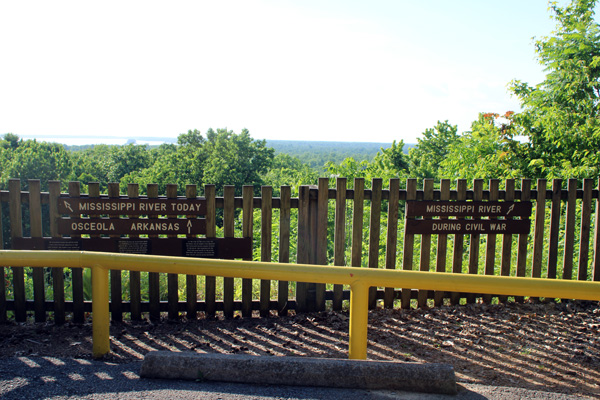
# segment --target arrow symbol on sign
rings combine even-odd
[[[513,204],[512,204],[509,209],[507,213],[506,214],[506,215],[510,214],[513,209],[514,209],[515,205]]]
[[[71,206],[70,203],[69,203],[66,201],[64,201],[65,208],[66,208],[72,213],[74,213],[74,211]]]
[[[191,220],[188,220],[187,226],[188,230],[188,234],[192,233],[191,232],[192,222]]]

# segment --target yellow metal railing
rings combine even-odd
[[[259,279],[341,284],[351,285],[349,343],[349,359],[367,359],[368,287],[407,287],[416,289],[485,294],[590,300],[600,301],[600,282],[475,275],[414,271],[392,270],[257,262],[173,257],[89,252],[0,250],[0,266],[27,267],[75,267],[92,268],[93,356],[98,358],[110,352],[109,324],[109,270],[122,270]]]

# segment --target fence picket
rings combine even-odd
[[[178,274],[168,273],[167,276],[168,305],[168,318],[171,320],[179,320],[179,289]],[[166,197],[170,199],[177,198],[177,184],[166,184]],[[176,218],[176,215],[167,215],[168,218]],[[175,237],[177,235],[167,235],[168,238]]]
[[[354,178],[353,201],[352,233],[351,256],[351,267],[361,267],[362,261],[362,246],[363,242],[362,240],[363,228],[364,206],[364,178]]]
[[[532,262],[532,277],[537,278],[541,277],[542,262],[544,242],[545,218],[546,192],[547,190],[546,179],[537,179],[537,194],[535,210],[534,235],[533,259]]]
[[[73,309],[73,322],[78,323],[83,323],[85,318],[84,303],[84,295],[83,288],[84,284],[83,279],[83,268],[71,268],[72,278],[72,287]],[[81,197],[80,186],[80,182],[73,181],[68,184],[69,197],[76,198]],[[72,238],[80,238],[80,235],[71,235]]]
[[[495,275],[496,246],[497,234],[487,234],[486,243],[485,270],[485,275]],[[499,197],[499,179],[489,179],[489,201],[497,201]],[[484,302],[489,303],[493,300],[491,295],[485,295],[482,297]],[[492,220],[496,219],[495,217],[491,217]]]
[[[186,275],[186,316],[187,320],[197,320],[197,299],[198,295],[197,282],[198,277],[195,275]],[[197,199],[197,186],[194,184],[188,184],[185,191],[187,199]],[[192,238],[197,237],[197,235],[190,234],[185,237]],[[186,215],[186,218],[197,218],[193,215]]]
[[[468,274],[478,274],[479,264],[480,240],[480,234],[471,234],[470,237],[469,251],[469,255]],[[483,198],[483,179],[474,179],[473,184],[473,201],[481,201]],[[476,298],[476,294],[472,293],[466,294],[467,303],[475,303]],[[473,217],[474,220],[479,220],[479,217]]]
[[[160,320],[161,307],[160,306],[160,273],[148,272],[149,308],[149,316],[151,321],[156,321]],[[158,198],[158,184],[147,184],[147,195],[148,199],[154,199]],[[159,217],[156,215],[151,215],[147,218],[154,219]],[[149,235],[150,238],[155,238],[159,235]]]
[[[430,271],[431,245],[431,234],[423,234],[421,237],[420,262],[419,271]],[[433,200],[433,179],[424,179],[423,186],[423,200],[428,201]],[[427,306],[428,290],[419,290],[417,299],[418,307],[423,308]],[[431,219],[430,217],[426,217],[423,219]]]
[[[598,180],[598,188],[597,190],[598,196],[595,203],[596,208],[595,213],[595,220],[594,247],[594,257],[592,271],[592,277],[593,281],[600,281],[600,177]]]
[[[254,187],[251,185],[244,185],[242,189],[243,203],[243,237],[253,237],[253,216],[254,210],[253,205]],[[242,279],[242,315],[244,318],[248,318],[252,317],[253,287],[253,280],[245,278],[246,279]]]
[[[500,274],[503,276],[511,276],[512,243],[512,235],[504,233],[502,240],[501,263],[501,269]],[[505,182],[505,201],[513,201],[515,196],[515,179],[507,179]],[[506,302],[508,298],[507,296],[499,296],[499,300],[502,302]],[[512,219],[512,217],[505,217],[505,219]]]
[[[234,221],[235,213],[234,206],[235,186],[231,185],[226,185],[224,188],[224,201],[223,224],[224,238],[234,238]],[[234,312],[234,278],[223,278],[223,312],[225,318],[233,318]]]
[[[567,197],[565,223],[565,234],[563,258],[563,279],[572,279],[573,273],[574,241],[575,233],[576,202],[577,196],[577,189],[578,181],[575,179],[568,179],[567,187]]]
[[[23,236],[22,217],[21,183],[19,179],[9,179],[9,195],[11,239]],[[26,301],[24,279],[24,271],[23,267],[12,267],[13,277],[13,293],[15,313],[15,322],[26,322]]]
[[[326,265],[328,261],[327,257],[328,229],[328,204],[329,178],[319,178],[318,183],[316,234],[316,251],[314,263],[318,265]],[[325,311],[325,297],[326,285],[322,283],[315,284],[315,307],[317,311]]]
[[[436,270],[436,272],[446,272],[446,259],[447,255],[448,239],[448,234],[439,234],[437,241]],[[440,183],[440,201],[448,201],[450,197],[450,179],[443,179]],[[434,294],[434,306],[441,306],[443,303],[443,299],[446,294],[442,291],[436,291]],[[448,218],[446,217],[440,217],[443,220]]]
[[[53,296],[53,304],[54,320],[57,325],[65,324],[65,303],[64,280],[64,273],[63,268],[52,268]],[[57,227],[57,218],[59,217],[57,209],[58,202],[60,195],[60,182],[56,181],[49,181],[49,208],[50,230],[50,234],[52,238],[56,238],[60,237]]]
[[[386,244],[385,267],[387,269],[396,269],[396,264],[398,231],[399,190],[399,179],[393,177],[389,182],[388,216],[387,221],[387,237]],[[395,299],[395,288],[391,287],[386,287],[384,290],[384,308],[393,308],[393,304]]]
[[[409,218],[405,218],[405,228],[403,248],[403,270],[413,270],[414,241],[414,235],[406,233],[406,228]],[[408,201],[416,199],[416,192],[417,180],[412,178],[407,180],[406,187],[406,200]],[[401,288],[401,308],[405,309],[409,309],[412,292],[412,288]]]
[[[132,320],[138,321],[142,319],[141,306],[141,273],[138,271],[129,271],[130,291],[130,315]],[[139,198],[139,184],[127,184],[127,196],[132,199]],[[139,235],[131,234],[130,233],[129,238],[139,238]],[[128,218],[134,219],[139,218],[137,215],[129,215]]]
[[[215,185],[205,185],[204,191],[207,204],[206,215],[206,238],[216,238],[216,189]],[[212,318],[216,315],[216,276],[205,276],[205,310],[207,317]]]
[[[462,273],[462,267],[464,247],[464,234],[455,234],[454,237],[453,256],[452,273]],[[456,201],[462,201],[466,200],[466,180],[462,179],[458,179],[457,184]],[[450,295],[452,305],[456,305],[459,304],[461,293],[452,292]],[[463,220],[465,217],[458,217],[457,220]]]
[[[336,191],[335,214],[334,237],[334,265],[338,266],[342,266],[346,265],[345,258],[346,234],[346,194],[347,182],[346,178],[338,177],[336,180]],[[335,284],[333,290],[333,296],[332,309],[335,311],[341,311],[343,302],[343,285]]]
[[[30,227],[30,236],[33,238],[42,238],[42,221],[41,198],[41,187],[40,180],[34,179],[28,180],[29,190],[29,205]],[[34,294],[34,317],[36,322],[46,322],[45,301],[44,268],[33,268],[32,275]]]
[[[371,205],[369,231],[369,240],[368,263],[368,268],[379,268],[379,246],[380,236],[381,214],[382,192],[382,179],[378,178],[372,178],[371,199]],[[377,288],[371,287],[369,290],[369,308],[372,309],[376,307],[376,296]]]
[[[525,234],[518,234],[517,254],[516,277],[525,277],[526,273],[527,250],[528,240],[529,235],[525,233]],[[521,201],[530,201],[531,197],[531,181],[528,179],[522,179],[521,184]],[[514,301],[522,303],[525,298],[517,296]]]
[[[591,220],[592,192],[594,183],[592,179],[584,179],[583,184],[583,193],[581,211],[580,236],[579,243],[578,273],[577,280],[587,280],[588,276],[589,248],[589,244]]]
[[[262,200],[261,209],[261,261],[266,262],[271,262],[272,242],[272,186],[263,186],[261,189]],[[270,299],[271,295],[270,290],[271,280],[260,280],[260,313],[261,317],[265,317],[269,315],[270,303]]]
[[[304,185],[299,187],[298,223],[297,254],[297,263],[304,264],[309,263],[309,251],[308,247],[310,246],[309,213],[310,201],[309,197],[310,193],[310,187]],[[297,311],[302,312],[307,311],[308,283],[304,282],[296,282],[296,307]]]
[[[291,212],[291,186],[281,186],[280,191],[280,214],[279,237],[279,263],[289,263],[290,249],[290,234]],[[288,302],[289,292],[289,281],[278,281],[278,316],[284,316],[288,315],[289,306]]]
[[[560,225],[560,218],[562,183],[562,179],[554,179],[552,188],[551,209],[549,245],[548,255],[547,274],[548,278],[553,279],[557,278],[558,249]]]
[[[111,319],[116,322],[121,322],[123,318],[122,281],[122,271],[118,270],[110,270],[110,284],[111,306]],[[108,183],[108,198],[119,198],[120,194],[120,190],[119,183]],[[112,238],[119,238],[121,235],[108,235]],[[118,219],[121,217],[117,215],[110,218]]]

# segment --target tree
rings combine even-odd
[[[447,154],[440,164],[440,177],[451,179],[462,178],[471,180],[475,178],[487,179],[517,177],[520,173],[515,157],[511,150],[511,140],[507,138],[512,128],[510,119],[513,113],[509,112],[503,117],[510,122],[503,124],[498,122],[499,115],[494,113],[480,114],[478,120],[472,123],[471,130],[458,137],[449,147]]]
[[[241,194],[242,185],[253,185],[257,187],[263,184],[262,176],[271,168],[274,155],[274,149],[266,147],[266,140],[255,140],[250,137],[249,131],[245,129],[239,134],[223,129],[213,130],[209,129],[206,134],[206,142],[203,147],[206,158],[204,162],[204,178],[206,183],[215,184],[219,189],[224,185],[235,185],[237,194]]]
[[[12,144],[6,148],[2,147],[0,153],[1,180],[0,185],[3,188],[7,188],[9,178],[18,178],[22,180],[22,184],[25,189],[28,189],[27,179],[40,179],[42,188],[47,190],[47,184],[49,180],[59,180],[64,181],[68,179],[71,174],[72,165],[69,155],[62,145],[56,143],[38,142],[35,140],[20,141],[16,140],[7,141]],[[13,148],[14,143],[19,144]]]
[[[514,116],[514,121],[521,129],[517,133],[524,135],[528,140],[524,143],[513,143],[515,154],[522,159],[526,166],[525,174],[531,177],[568,177],[581,178],[598,176],[600,161],[600,32],[599,25],[593,19],[596,0],[573,0],[571,4],[563,8],[552,2],[551,7],[558,25],[551,37],[544,37],[535,42],[537,57],[547,73],[544,81],[534,87],[518,80],[511,82],[511,90],[519,99],[524,111]]]
[[[457,142],[459,138],[456,125],[450,125],[447,120],[443,122],[438,121],[435,127],[426,129],[423,133],[423,137],[417,139],[417,145],[409,150],[408,158],[410,175],[416,178],[437,178],[441,175],[439,169],[442,161],[446,158],[451,146]]]

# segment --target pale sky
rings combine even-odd
[[[467,130],[480,112],[518,111],[518,102],[508,94],[507,85],[514,78],[534,84],[544,79],[542,68],[535,59],[532,37],[546,36],[555,28],[545,0],[407,0],[355,1],[348,0],[256,1],[18,1],[0,0],[0,135],[11,132],[22,137],[53,138],[94,138],[93,143],[115,137],[174,137],[190,129],[227,128],[237,132],[246,127],[255,139],[272,139],[387,142],[400,139],[413,144],[423,131],[442,119],[459,125],[459,131]]]

